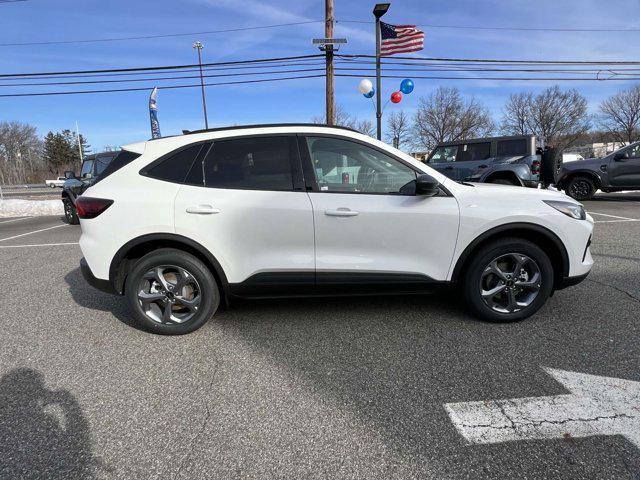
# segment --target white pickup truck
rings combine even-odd
[[[62,187],[66,179],[63,175],[54,180],[46,180],[45,183],[48,187],[54,188],[58,187]]]

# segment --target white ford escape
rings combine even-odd
[[[224,304],[236,297],[257,297],[429,292],[439,285],[457,285],[472,312],[481,319],[504,322],[522,319],[534,314],[554,291],[582,281],[594,264],[589,250],[593,221],[580,205],[562,193],[496,185],[456,183],[398,150],[349,129],[299,124],[237,127],[196,132],[126,146],[98,180],[75,204],[81,221],[82,272],[89,283],[101,289],[125,295],[137,320],[150,331],[166,334],[184,334],[199,328]]]

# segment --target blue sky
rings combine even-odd
[[[112,0],[108,1],[32,0],[0,5],[0,43],[114,37],[189,32],[324,19],[324,0],[269,1],[247,0]],[[191,44],[198,39],[205,43],[204,60],[210,62],[317,53],[310,39],[323,36],[322,22],[307,25],[232,33],[104,43],[0,47],[0,73],[117,68],[193,63],[196,56]],[[640,3],[636,0],[537,0],[476,0],[446,1],[395,0],[384,20],[393,23],[544,27],[640,28]],[[640,60],[638,49],[640,33],[526,32],[424,28],[427,37],[421,56],[523,59],[591,60]],[[150,137],[147,105],[148,91],[70,96],[0,98],[0,121],[23,121],[37,126],[40,133],[74,127],[76,120],[94,149],[141,140]],[[209,124],[213,126],[248,123],[306,121],[324,112],[324,79],[306,79],[268,84],[208,87]],[[417,107],[417,100],[439,86],[454,86],[484,102],[497,117],[508,94],[521,90],[538,90],[550,85],[543,82],[446,81],[419,80],[412,96],[406,96],[400,107],[390,105],[384,113],[400,108],[410,113]],[[164,135],[203,127],[199,89],[159,91],[160,126]],[[349,38],[341,53],[370,54],[374,52],[373,25],[341,22],[339,20],[370,20],[373,1],[335,0],[336,35]],[[371,105],[357,91],[358,78],[337,78],[336,101],[358,117],[374,120]],[[561,86],[578,88],[589,100],[593,112],[600,100],[631,84],[624,82],[564,82]],[[398,87],[399,79],[382,82],[385,97]],[[34,90],[2,87],[2,93]]]

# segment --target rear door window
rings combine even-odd
[[[466,161],[479,161],[484,160],[490,158],[491,152],[491,142],[481,143],[466,144],[462,146],[458,149],[456,160],[457,162]]]
[[[295,136],[273,136],[271,137],[249,137],[215,141],[204,161],[204,180],[205,186],[214,188],[260,190],[289,191],[294,189],[292,167],[293,153],[297,146]]]
[[[497,156],[524,156],[528,155],[527,146],[527,139],[512,139],[510,140],[502,140],[497,142]]]

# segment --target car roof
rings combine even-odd
[[[530,139],[536,136],[532,134],[526,135],[503,136],[491,137],[486,137],[469,139],[438,143],[436,147],[447,146],[451,146],[469,144],[490,142],[493,141],[518,140],[519,139]]]

